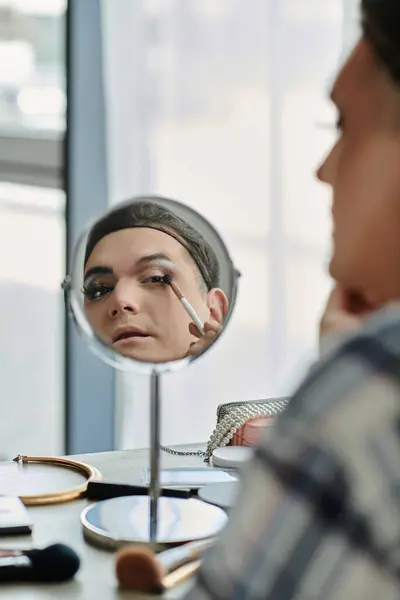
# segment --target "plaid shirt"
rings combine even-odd
[[[362,331],[328,354],[314,367],[265,441],[256,451],[253,459],[243,475],[239,501],[215,547],[207,553],[193,587],[185,600],[234,599],[305,600],[392,600],[400,598],[400,308],[393,307],[378,313],[366,323]]]

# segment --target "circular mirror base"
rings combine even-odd
[[[227,521],[227,515],[222,509],[197,499],[179,499],[160,497],[158,506],[157,535],[156,540],[150,540],[150,498],[146,496],[116,498],[99,502],[88,507],[82,512],[81,519],[85,537],[87,541],[103,548],[114,550],[129,544],[151,544],[157,549],[172,545],[203,539],[214,536],[220,531]]]

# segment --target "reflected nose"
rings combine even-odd
[[[113,306],[115,307],[111,309],[109,313],[112,318],[116,318],[120,313],[126,312],[130,313],[137,314],[137,310],[134,306],[127,304],[126,304],[119,307]]]
[[[119,315],[123,313],[138,314],[139,310],[138,302],[134,298],[135,294],[132,286],[126,285],[122,285],[121,282],[115,287],[113,294],[112,303],[109,310],[109,314],[111,318],[115,319]]]

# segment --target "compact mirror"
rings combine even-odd
[[[184,366],[210,348],[225,328],[232,313],[236,297],[238,275],[224,242],[213,226],[191,208],[170,199],[159,197],[138,197],[114,207],[83,232],[74,251],[71,272],[64,284],[68,304],[78,327],[92,350],[102,359],[116,368],[151,373],[172,370]]]
[[[143,514],[148,514],[148,526],[131,528],[130,542],[148,542],[157,547],[176,542],[177,534],[181,542],[216,534],[225,522],[224,513],[217,507],[205,508],[202,502],[178,498],[160,498],[160,377],[162,373],[183,367],[206,352],[222,334],[231,316],[235,304],[239,274],[222,239],[214,227],[195,211],[183,204],[167,198],[151,196],[135,198],[114,207],[85,230],[78,241],[73,256],[71,273],[65,278],[63,286],[69,311],[89,346],[101,359],[118,369],[142,372],[150,375],[151,385],[150,426],[150,485],[143,495],[135,498],[127,497],[103,502],[101,514],[118,513],[119,523],[122,515],[130,522],[143,521]],[[103,527],[99,526],[96,505],[91,505],[82,517],[82,523],[88,538],[106,546],[113,540],[116,548],[127,540],[116,530],[110,530],[109,524],[116,522],[111,517]],[[174,515],[172,528],[168,515]]]

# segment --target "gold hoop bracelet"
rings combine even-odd
[[[20,496],[21,501],[27,506],[34,506],[55,504],[67,502],[81,498],[86,492],[88,483],[91,481],[101,480],[103,475],[93,466],[77,461],[65,458],[55,457],[29,456],[19,455],[12,460],[20,464],[46,464],[68,469],[72,470],[86,477],[86,482],[75,487],[58,492],[34,495]]]

